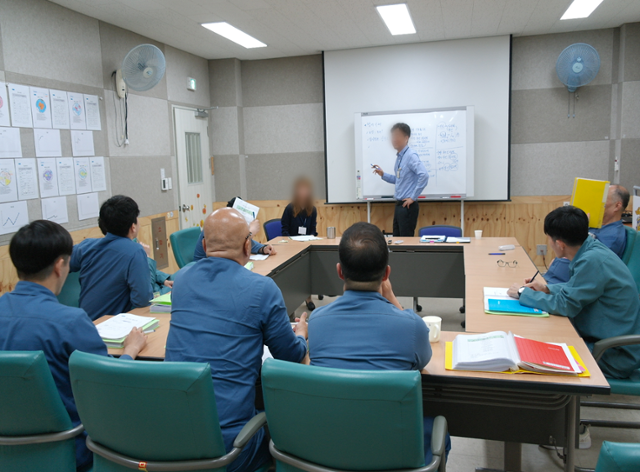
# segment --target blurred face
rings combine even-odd
[[[613,187],[610,186],[607,200],[605,204],[604,215],[603,221],[608,221],[613,220],[616,215],[618,211],[620,211],[622,206],[622,202],[618,198]]]
[[[296,196],[298,201],[300,202],[304,202],[308,200],[311,196],[311,189],[308,185],[304,184],[302,184],[297,186],[296,191]]]
[[[396,129],[391,132],[391,141],[393,148],[397,151],[401,151],[408,143],[409,139],[400,129]]]

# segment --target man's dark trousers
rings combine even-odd
[[[414,236],[416,226],[419,212],[419,203],[416,201],[407,207],[403,207],[403,201],[397,201],[395,207],[393,225],[393,237],[400,236],[410,237]]]

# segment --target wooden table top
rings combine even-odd
[[[483,287],[508,287],[514,283],[523,283],[524,279],[535,275],[537,268],[515,238],[485,238],[461,244],[421,243],[418,237],[405,237],[402,244],[393,244],[392,247],[413,247],[463,246],[466,280],[466,331],[478,333],[501,330],[542,341],[563,342],[575,346],[591,373],[591,378],[576,378],[568,376],[552,376],[529,374],[515,375],[445,371],[444,366],[444,342],[452,340],[459,333],[443,332],[439,343],[432,344],[433,356],[424,373],[434,375],[450,377],[466,377],[480,379],[498,379],[510,382],[538,382],[557,385],[569,385],[574,387],[587,386],[598,388],[609,387],[586,346],[567,318],[552,315],[548,318],[490,315],[484,313]],[[337,246],[341,238],[304,242],[293,241],[287,238],[279,237],[268,242],[276,248],[277,254],[263,261],[254,261],[254,272],[266,276],[311,246]],[[155,316],[161,323],[156,331],[148,335],[148,344],[138,357],[149,359],[164,359],[166,342],[171,314],[150,314],[150,307],[134,309],[132,313],[144,316]],[[500,267],[496,264],[499,259],[519,262],[516,268]],[[499,251],[498,246],[512,244],[517,248],[509,251]],[[121,355],[122,349],[109,349],[109,354]],[[505,252],[505,256],[489,256],[489,252]],[[96,325],[110,317],[105,316],[95,321]]]

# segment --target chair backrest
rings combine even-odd
[[[81,289],[79,278],[80,272],[70,272],[68,275],[64,285],[63,286],[60,293],[57,297],[59,302],[64,305],[72,307],[79,307],[79,300]]]
[[[73,425],[61,399],[43,351],[0,351],[0,421],[0,436],[27,436],[61,432],[71,429]],[[55,463],[57,471],[76,471],[75,438],[63,441],[43,444],[32,444],[16,446],[0,446],[0,470],[9,470],[16,472],[35,470],[47,470],[48,466]]]
[[[76,351],[71,355],[69,363],[72,388],[79,415],[90,438],[95,442],[123,455],[150,461],[179,461],[221,457],[226,453],[219,424],[217,410],[209,364],[199,363],[147,362],[141,361],[131,362]]]
[[[180,269],[193,260],[195,248],[202,229],[198,226],[194,227],[188,228],[174,232],[170,236],[170,240],[174,256]]]
[[[268,221],[263,224],[264,231],[266,235],[268,241],[274,238],[282,235],[281,219],[273,219]]]
[[[627,246],[623,255],[623,261],[625,262],[633,276],[639,291],[640,291],[640,232],[636,231],[631,228],[624,228],[627,232]]]
[[[413,468],[424,466],[424,447],[422,397],[420,374],[416,371],[364,371],[324,368],[268,359],[262,367],[262,384],[266,415],[270,433],[276,449],[312,463],[341,470],[375,470]],[[305,433],[300,433],[299,418],[293,411],[305,411]]]
[[[434,225],[430,226],[419,228],[419,236],[443,235],[453,237],[462,237],[462,230],[460,227],[448,225]]]
[[[626,443],[617,443],[604,441],[601,448],[595,472],[638,472],[640,463],[640,444]]]

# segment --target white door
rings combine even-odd
[[[175,137],[178,171],[180,228],[183,229],[195,226],[203,226],[205,217],[211,212],[212,205],[211,190],[211,179],[209,163],[208,119],[196,118],[194,110],[174,108]]]

